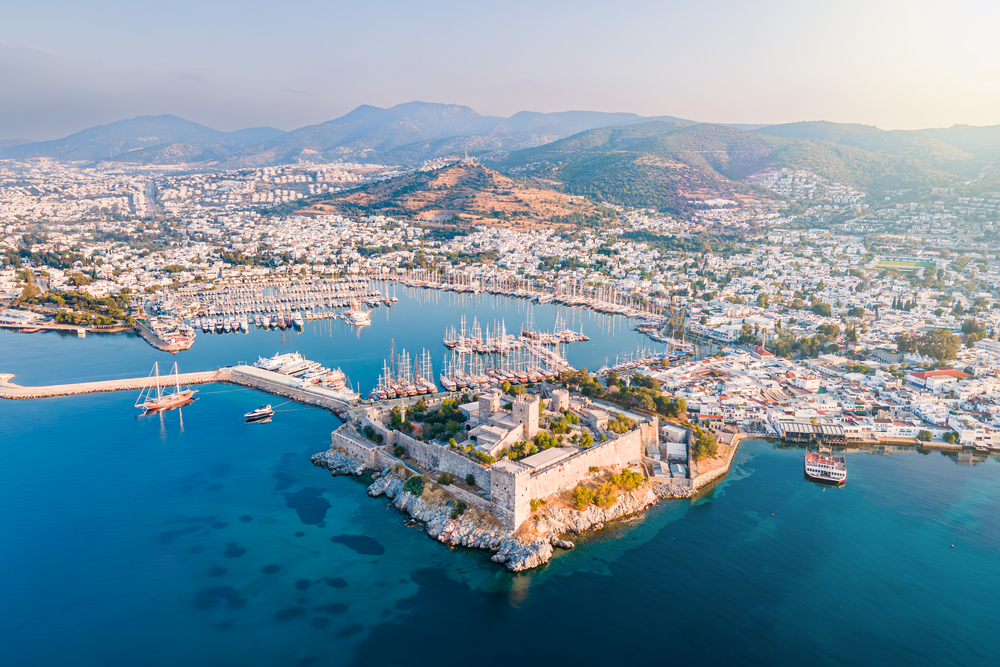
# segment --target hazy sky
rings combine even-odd
[[[157,4],[122,0],[33,0],[0,7],[0,138],[52,139],[91,126],[140,115],[171,113],[223,130],[268,125],[287,130],[337,117],[362,103],[384,106],[415,100],[465,104],[484,114],[506,116],[520,110],[551,111],[582,109],[676,116],[714,122],[773,123],[820,119],[871,124],[887,129],[1000,124],[1000,1],[846,0],[552,1],[481,3],[469,0],[288,2],[177,0]]]

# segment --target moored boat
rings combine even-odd
[[[830,449],[822,448],[817,452],[806,451],[804,466],[806,477],[816,481],[839,485],[845,483],[847,476],[846,460],[843,456],[835,456]]]
[[[244,417],[248,423],[257,422],[268,420],[273,416],[275,412],[270,404],[260,407],[245,414]]]
[[[170,385],[169,378],[173,376],[174,391],[165,394],[163,385],[161,381],[157,361],[154,365],[151,375],[156,377],[156,385],[143,390],[135,403],[135,407],[142,409],[144,414],[160,412],[181,407],[196,400],[194,395],[197,391],[186,388],[182,388],[179,384],[179,379],[176,362],[174,363],[171,373],[167,377],[166,386]]]

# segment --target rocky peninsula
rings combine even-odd
[[[531,569],[547,563],[552,557],[554,548],[572,549],[575,544],[568,538],[640,512],[662,500],[694,497],[708,483],[720,478],[730,466],[737,446],[735,442],[703,483],[680,487],[647,479],[636,488],[618,493],[614,501],[604,506],[591,505],[579,510],[563,496],[554,495],[533,506],[532,515],[515,530],[507,528],[493,516],[467,501],[469,493],[453,485],[436,483],[401,463],[373,471],[374,482],[367,489],[368,496],[388,498],[396,508],[423,524],[429,537],[448,545],[488,550],[493,552],[492,560],[515,572]],[[362,475],[366,470],[365,465],[339,448],[332,446],[329,450],[315,454],[312,458],[314,465],[330,470],[333,475]],[[594,472],[595,477],[606,476],[608,471]]]

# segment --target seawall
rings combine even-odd
[[[11,374],[0,374],[0,399],[22,399],[43,398],[105,392],[136,390],[155,387],[157,382],[155,377],[136,378],[32,387],[24,387],[9,382],[15,376]],[[230,381],[229,374],[225,368],[220,370],[180,374],[176,377],[180,385],[192,385]],[[167,376],[161,376],[159,380],[163,387],[173,383],[173,378],[167,379]]]

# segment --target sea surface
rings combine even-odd
[[[609,525],[535,571],[513,575],[490,561],[488,552],[448,548],[431,540],[384,500],[367,497],[364,479],[335,477],[309,463],[310,455],[327,447],[335,416],[243,388],[208,384],[194,404],[158,416],[136,417],[133,391],[0,404],[0,664],[14,666],[333,665],[548,664],[611,665],[678,663],[710,665],[996,665],[1000,641],[992,630],[1000,585],[1000,469],[996,461],[903,450],[880,456],[848,452],[849,482],[841,489],[818,486],[802,478],[802,451],[761,440],[744,441],[729,476],[696,501],[666,501],[634,520]],[[464,313],[492,313],[493,303],[451,303],[400,294],[400,305],[377,313],[375,324],[359,334],[333,325],[286,337],[286,348],[343,368],[364,387],[377,373],[392,337],[398,347],[431,349],[438,361],[444,329]],[[26,384],[146,374],[154,359],[173,361],[134,337],[0,334],[0,372],[13,372]],[[193,349],[177,356],[182,371],[200,370],[281,350],[281,334],[260,332],[244,336],[199,336]],[[577,310],[592,343],[567,350],[572,362],[593,367],[641,343],[625,321],[603,322]],[[279,410],[271,424],[245,425],[239,415],[267,401]],[[524,307],[517,301],[496,304],[511,331]],[[535,319],[553,321],[556,311],[535,306]]]

